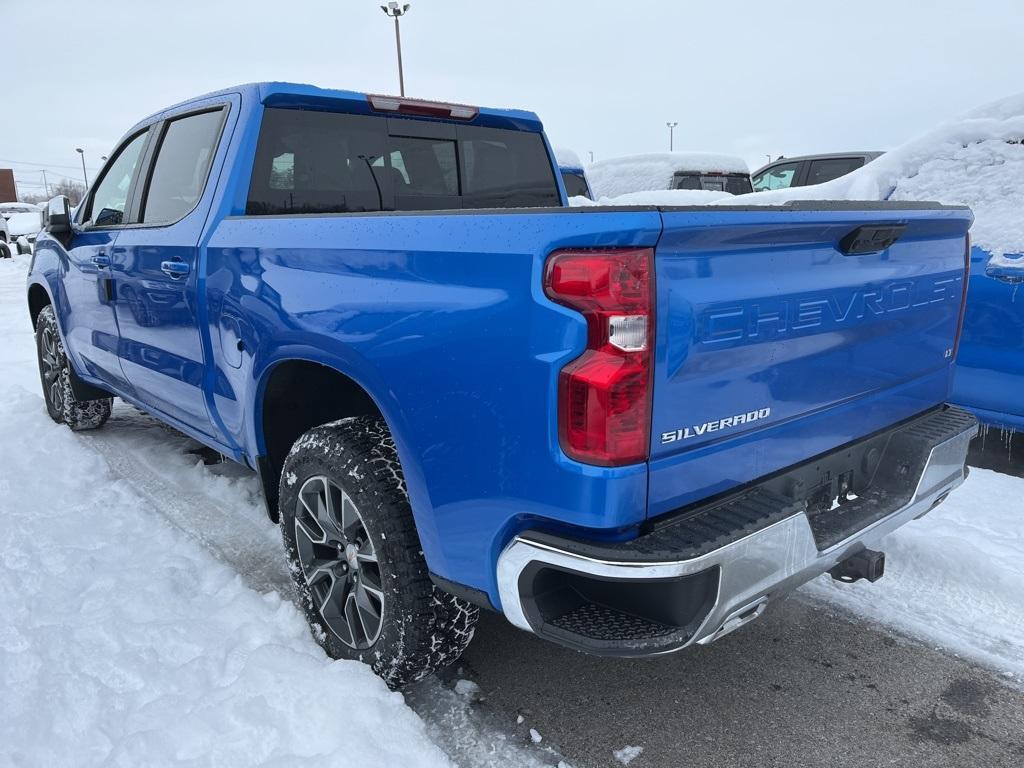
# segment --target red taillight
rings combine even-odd
[[[470,120],[476,117],[479,113],[479,109],[474,106],[378,95],[367,95],[372,110],[413,115]]]
[[[654,336],[653,249],[611,249],[607,250],[557,251],[548,257],[544,278],[545,292],[552,300],[583,313],[589,327],[586,352],[563,368],[559,378],[558,412],[560,441],[565,454],[584,463],[613,466],[646,461],[649,451],[651,396],[651,348]]]
[[[968,292],[970,272],[971,248],[971,239],[969,231],[966,236],[965,251],[965,266],[963,280],[961,304],[959,316],[952,353],[953,360],[955,360],[957,355],[964,324]]]

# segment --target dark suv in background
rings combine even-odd
[[[882,152],[848,152],[842,153],[811,155],[779,159],[761,168],[752,175],[753,191],[760,191],[812,185],[824,183],[852,172],[882,155]]]

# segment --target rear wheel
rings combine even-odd
[[[76,398],[71,383],[72,372],[63,346],[52,305],[46,305],[39,314],[36,326],[37,353],[44,397],[49,415],[56,423],[65,423],[73,430],[78,431],[98,428],[104,424],[110,416],[113,398],[83,401]]]
[[[297,441],[284,465],[280,489],[281,528],[291,569],[315,638],[331,657],[365,661],[391,688],[400,688],[456,661],[471,640],[479,609],[439,589],[431,582],[415,528],[394,443],[383,420],[363,416],[314,428]]]
[[[12,253],[7,243],[0,240],[0,258],[12,258]]]

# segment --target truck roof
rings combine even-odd
[[[172,105],[139,121],[133,129],[194,104],[229,94],[239,94],[243,99],[257,101],[265,105],[303,107],[310,109],[324,109],[331,106],[342,106],[342,111],[355,113],[388,115],[388,113],[372,110],[370,103],[371,94],[362,92],[323,88],[308,84],[269,81],[242,84],[203,94]],[[454,121],[470,124],[537,132],[544,130],[537,113],[523,110],[475,106],[478,114],[470,119],[440,118],[421,115],[410,115],[419,119]],[[389,100],[408,101],[423,101],[412,97],[387,96]],[[403,113],[402,117],[411,116]],[[447,104],[452,102],[435,102]]]
[[[753,175],[756,175],[769,167],[780,163],[797,162],[807,160],[829,159],[853,157],[864,157],[868,162],[877,158],[885,153],[882,151],[849,151],[845,152],[819,153],[796,156],[781,156],[759,168]]]

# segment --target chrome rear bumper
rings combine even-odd
[[[976,421],[962,412],[955,412],[959,421],[945,427],[947,433],[933,436],[908,501],[880,519],[873,520],[855,532],[823,548],[804,511],[799,510],[720,547],[692,557],[666,558],[652,562],[644,558],[615,558],[614,544],[605,548],[607,555],[596,555],[592,548],[576,546],[571,539],[560,545],[549,536],[532,536],[530,531],[517,536],[498,557],[497,577],[503,613],[515,626],[578,649],[602,654],[632,656],[671,652],[696,643],[707,644],[760,616],[769,601],[828,571],[860,549],[875,547],[883,537],[910,521],[927,513],[965,480],[965,461],[969,442],[977,431]],[[615,621],[599,617],[601,641],[592,644],[572,635],[579,630],[579,618],[569,629],[550,623],[537,608],[535,572],[544,568],[565,578],[597,585],[593,592],[601,593],[603,583],[632,584],[638,597],[652,584],[717,572],[717,579],[707,579],[709,595],[687,626],[651,630],[657,636],[637,640],[635,624],[630,621],[630,598],[615,612],[625,616],[622,626],[632,635],[621,642],[614,641]],[[600,606],[581,615],[593,617]],[[908,489],[914,479],[906,478]]]

